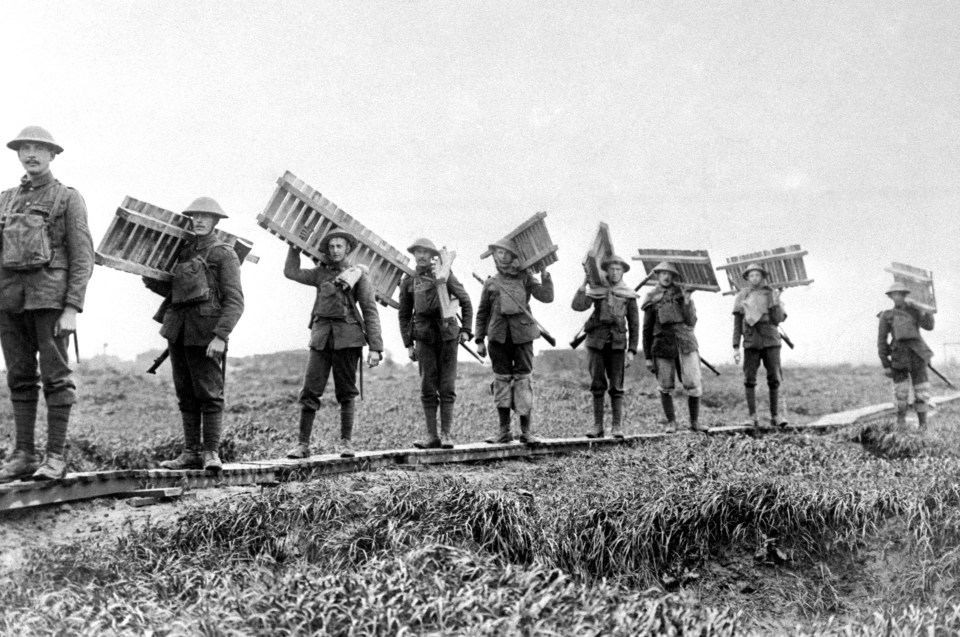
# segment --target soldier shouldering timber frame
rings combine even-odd
[[[878,314],[879,323],[877,344],[879,357],[887,375],[894,382],[894,398],[898,425],[905,426],[911,380],[914,388],[916,413],[920,430],[925,430],[928,403],[930,398],[930,385],[927,373],[927,366],[933,354],[921,336],[920,329],[931,331],[934,327],[934,315],[907,304],[906,299],[911,290],[901,283],[894,283],[886,292],[893,302],[895,307],[883,311]]]
[[[354,457],[352,438],[355,412],[355,399],[360,393],[357,387],[356,375],[364,344],[370,348],[367,364],[371,367],[379,365],[383,348],[379,316],[372,285],[363,267],[351,265],[349,255],[358,245],[357,237],[347,231],[335,230],[321,238],[320,251],[325,255],[318,268],[300,269],[300,250],[290,247],[284,268],[285,278],[316,288],[316,297],[309,324],[310,331],[309,357],[299,401],[301,406],[298,444],[286,454],[291,458],[301,458],[310,456],[310,439],[315,418],[326,383],[332,371],[336,399],[340,407],[340,434],[333,450],[343,457]]]
[[[761,429],[757,414],[756,393],[756,381],[760,363],[765,367],[769,392],[770,424],[775,427],[785,425],[778,415],[779,389],[782,381],[781,362],[781,349],[782,339],[778,326],[788,317],[780,300],[780,290],[773,289],[765,282],[769,273],[756,263],[747,266],[742,273],[748,284],[736,294],[733,311],[734,319],[733,339],[734,361],[739,364],[741,360],[740,351],[741,338],[744,346],[743,365],[745,392],[750,420],[754,428]]]
[[[183,450],[177,458],[161,463],[161,467],[172,470],[203,469],[215,473],[223,469],[219,454],[224,404],[224,390],[227,343],[244,310],[244,300],[240,278],[240,261],[234,249],[216,238],[214,228],[227,215],[216,201],[208,197],[198,197],[181,213],[190,218],[195,239],[179,251],[171,282],[163,282],[144,277],[144,283],[149,289],[164,296],[165,300],[155,318],[162,323],[161,334],[167,340],[175,389],[181,414],[184,436]]]
[[[438,271],[442,266],[441,253],[429,239],[419,238],[407,250],[413,254],[416,264],[415,276],[405,275],[400,283],[399,304],[399,320],[402,339],[411,360],[418,363],[421,379],[421,400],[425,417],[427,435],[425,440],[413,443],[417,448],[453,448],[452,431],[456,395],[455,384],[456,379],[458,346],[470,341],[473,314],[471,301],[463,286],[452,272],[442,273],[444,280],[438,279]],[[440,294],[444,294],[457,302],[462,313],[462,326],[456,316],[444,317]],[[440,412],[440,429],[438,433],[437,413],[438,405]]]
[[[544,303],[552,303],[554,296],[553,280],[546,270],[542,270],[542,282],[527,270],[521,270],[517,247],[512,240],[504,239],[489,246],[498,273],[484,282],[476,317],[476,340],[479,356],[485,356],[487,352],[486,340],[489,336],[489,350],[495,378],[492,387],[499,418],[498,434],[488,439],[487,443],[504,443],[513,441],[511,430],[511,409],[520,415],[520,443],[537,444],[541,440],[532,432],[533,393],[531,379],[533,368],[533,341],[540,337],[540,328],[530,312],[528,300],[532,297]]]
[[[642,333],[647,369],[657,376],[662,406],[666,417],[665,431],[676,432],[676,416],[671,392],[675,386],[675,379],[679,377],[687,393],[690,418],[690,428],[695,431],[705,431],[706,427],[699,424],[700,398],[702,394],[702,384],[697,340],[694,331],[697,320],[695,305],[690,297],[691,290],[681,288],[681,273],[671,263],[662,262],[654,268],[658,284],[645,298],[641,305],[644,315]]]
[[[76,332],[76,315],[82,311],[86,288],[92,272],[94,253],[84,200],[79,193],[55,180],[49,165],[63,149],[44,128],[30,125],[6,146],[15,151],[25,171],[19,186],[0,193],[0,223],[2,227],[2,260],[0,264],[0,340],[6,364],[16,432],[16,447],[0,471],[0,483],[26,478],[50,480],[62,478],[66,471],[65,448],[67,428],[71,409],[76,400],[76,388],[68,362],[67,348],[69,336]],[[47,448],[43,464],[37,462],[34,440],[38,401],[41,385],[47,407]]]
[[[604,437],[604,393],[609,388],[612,418],[612,436],[622,438],[624,369],[630,366],[637,351],[639,336],[639,313],[636,293],[622,281],[623,275],[630,270],[630,265],[620,257],[613,255],[603,260],[601,266],[606,275],[608,286],[588,289],[589,274],[578,289],[572,302],[572,309],[579,311],[593,310],[583,329],[586,334],[593,400],[594,428],[587,436],[593,438]]]

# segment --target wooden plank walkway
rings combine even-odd
[[[279,459],[226,464],[218,477],[200,470],[174,471],[157,469],[71,473],[61,480],[45,482],[21,481],[0,485],[0,512],[51,504],[126,494],[147,489],[201,489],[222,486],[269,484],[285,481],[307,480],[323,476],[396,467],[413,467],[436,464],[484,461],[566,454],[625,445],[632,446],[690,432],[684,429],[678,434],[654,433],[630,435],[622,439],[607,438],[593,439],[584,437],[553,439],[545,439],[542,444],[534,446],[516,443],[501,444],[471,443],[460,445],[453,449],[405,449],[362,451],[352,458],[343,458],[333,455],[320,455],[301,460]],[[825,416],[811,423],[784,428],[785,432],[820,430],[848,425],[893,411],[892,403],[885,403]],[[724,435],[750,432],[752,427],[735,425],[709,428],[707,434]],[[932,402],[935,406],[960,399],[958,394],[933,398]]]

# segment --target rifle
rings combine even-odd
[[[80,362],[79,349],[77,332],[74,330],[74,346],[76,361],[78,365]]]
[[[779,332],[784,343],[786,343],[790,349],[794,349],[795,345],[787,335],[781,328]]]
[[[150,367],[146,371],[145,373],[155,375],[157,370],[169,356],[169,349],[165,349],[153,362]]]
[[[956,389],[956,386],[942,374],[937,370],[928,362],[927,367],[942,380],[950,387]]]
[[[570,347],[575,350],[587,337],[587,334],[582,326],[578,332],[570,343]]]
[[[525,307],[527,303],[522,303],[508,291],[501,286],[500,291],[507,294],[521,309],[524,315],[532,321],[540,331],[540,334],[551,346],[556,347],[556,339],[535,319],[530,311]],[[472,276],[482,284],[485,284],[484,280],[473,271]]]
[[[721,374],[714,366],[700,356],[700,363],[714,373],[715,375],[720,376]]]
[[[459,333],[457,337],[459,345],[464,349],[474,358],[482,365],[485,364],[478,354],[465,343],[459,341]],[[456,318],[458,322],[461,327],[463,324],[462,317],[457,313]]]
[[[634,289],[635,292],[639,291],[648,281],[654,277],[655,272],[650,272]]]

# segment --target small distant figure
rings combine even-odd
[[[741,289],[735,297],[733,312],[734,317],[733,340],[734,360],[737,365],[741,362],[740,346],[742,341],[744,350],[743,365],[745,393],[750,422],[755,429],[762,429],[757,413],[756,390],[757,375],[761,361],[765,367],[769,394],[770,426],[775,427],[785,425],[778,414],[779,402],[779,390],[782,381],[781,360],[782,339],[778,326],[788,317],[780,300],[781,291],[766,284],[768,273],[758,264],[752,263],[745,268],[743,275],[748,285]]]
[[[0,217],[2,221],[2,247],[0,259],[0,340],[7,369],[6,377],[12,403],[17,445],[0,470],[0,483],[21,479],[52,480],[62,478],[66,472],[65,443],[71,409],[76,400],[76,389],[68,359],[68,337],[76,332],[77,314],[82,311],[87,285],[93,270],[94,251],[83,198],[75,189],[63,185],[51,174],[50,163],[64,150],[44,128],[30,125],[6,145],[16,152],[25,172],[18,187],[0,193]],[[43,463],[39,464],[33,440],[41,385],[47,408],[47,448]]]
[[[687,394],[691,430],[701,432],[708,430],[699,423],[700,398],[702,394],[702,384],[697,340],[693,330],[697,322],[696,308],[691,298],[692,290],[683,288],[681,274],[673,264],[663,261],[654,268],[658,283],[640,305],[644,312],[643,329],[643,346],[647,369],[657,376],[661,401],[666,419],[665,432],[670,433],[676,432],[676,417],[672,395],[678,375]]]
[[[322,237],[319,248],[324,257],[318,267],[300,269],[300,250],[290,246],[284,268],[285,278],[316,288],[316,297],[309,324],[310,331],[309,356],[299,400],[301,406],[298,445],[288,452],[287,458],[304,458],[310,456],[310,439],[321,396],[332,370],[336,400],[340,407],[340,427],[339,442],[334,445],[334,452],[342,457],[353,457],[355,453],[352,438],[355,415],[355,399],[360,393],[355,380],[364,345],[369,345],[368,366],[374,367],[380,364],[383,348],[379,315],[372,285],[364,267],[351,265],[349,256],[358,245],[358,240],[351,232],[335,230]]]
[[[473,318],[472,304],[466,290],[451,271],[442,272],[442,281],[438,276],[441,265],[441,252],[428,238],[419,238],[407,249],[414,257],[417,266],[414,276],[405,275],[400,283],[399,304],[399,321],[402,338],[411,361],[418,362],[421,379],[421,398],[426,424],[427,439],[413,443],[417,448],[454,448],[452,429],[456,396],[457,353],[459,345],[467,343],[472,337],[470,330]],[[462,314],[462,327],[455,315],[444,318],[440,294],[456,301]],[[437,411],[439,405],[440,428],[438,433]]]
[[[155,318],[162,322],[161,335],[167,339],[175,390],[178,400],[184,434],[184,449],[177,458],[160,463],[162,468],[174,470],[201,469],[217,474],[223,468],[218,449],[221,441],[227,343],[244,310],[244,299],[240,277],[240,261],[232,246],[219,240],[214,233],[217,224],[228,216],[214,199],[200,196],[181,213],[190,218],[194,239],[179,252],[171,283],[144,277],[144,284],[152,291],[166,297]]]
[[[607,287],[588,288],[589,274],[577,291],[572,302],[572,309],[579,312],[594,309],[583,329],[586,334],[593,401],[594,428],[585,435],[592,438],[604,437],[604,392],[609,389],[612,419],[611,435],[616,438],[624,438],[623,426],[624,370],[631,365],[637,351],[639,336],[639,313],[636,292],[623,282],[623,275],[630,271],[630,265],[619,256],[612,255],[602,260],[601,267],[606,274]]]
[[[526,269],[520,269],[519,252],[512,239],[502,239],[489,246],[498,273],[484,282],[476,317],[476,340],[478,353],[482,358],[487,352],[486,340],[489,336],[489,352],[495,377],[492,386],[499,419],[499,433],[485,441],[492,444],[513,442],[514,438],[511,432],[511,410],[516,411],[520,418],[520,443],[538,444],[542,441],[532,431],[533,393],[531,379],[533,368],[533,341],[540,337],[540,329],[530,312],[529,301],[531,297],[545,303],[551,303],[555,297],[552,278],[546,270],[542,270],[542,282]]]
[[[913,385],[915,400],[914,404],[920,431],[926,430],[928,403],[930,399],[930,386],[926,367],[934,354],[921,337],[920,329],[931,331],[934,327],[934,316],[907,303],[906,299],[910,292],[909,288],[901,283],[895,283],[885,292],[893,301],[895,307],[879,312],[878,353],[886,374],[894,382],[894,398],[898,426],[905,426],[911,379]]]

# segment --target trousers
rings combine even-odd
[[[357,368],[362,352],[362,347],[335,349],[328,347],[321,350],[310,348],[304,381],[299,397],[300,404],[305,409],[315,411],[320,408],[320,401],[331,372],[333,376],[335,397],[338,403],[350,401],[359,395],[356,379]]]

